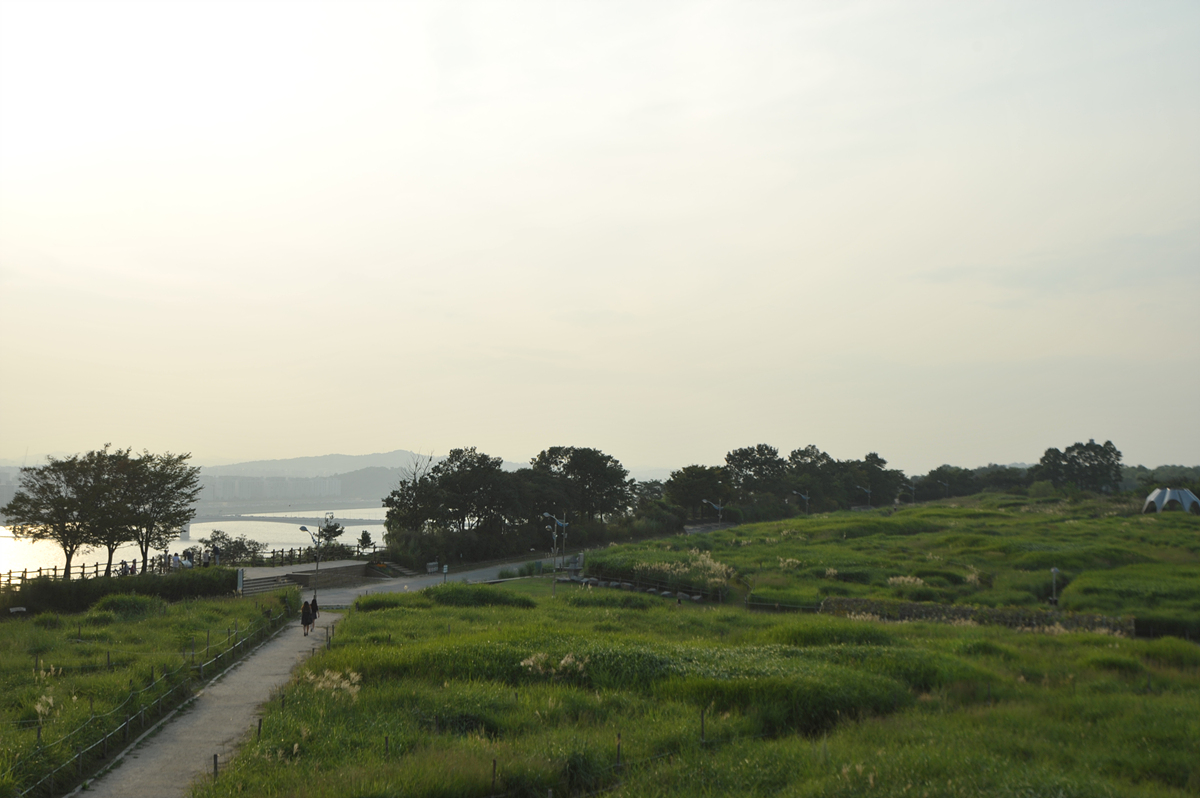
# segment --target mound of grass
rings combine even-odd
[[[436,604],[444,606],[463,607],[505,606],[529,608],[536,607],[536,602],[529,596],[510,592],[496,587],[484,585],[470,585],[455,583],[449,583],[424,589],[421,593],[429,598]]]
[[[368,612],[392,609],[400,607],[415,607],[419,606],[432,607],[433,603],[422,593],[411,594],[405,593],[376,593],[357,597],[354,602],[354,609],[360,612]]]
[[[1145,658],[1157,664],[1175,668],[1200,668],[1200,646],[1195,644],[1169,635],[1147,643],[1143,649]]]
[[[1088,667],[1129,675],[1135,675],[1143,671],[1144,667],[1140,661],[1133,657],[1109,653],[1096,653],[1083,658],[1082,663]]]
[[[166,609],[166,603],[158,597],[133,594],[111,594],[99,600],[91,607],[94,612],[109,612],[123,620],[128,620],[163,613]]]
[[[812,736],[834,727],[839,721],[892,713],[910,704],[913,696],[895,680],[831,666],[815,666],[808,674],[773,677],[720,679],[702,678],[672,680],[659,688],[659,694],[688,702],[700,707],[710,707],[719,712],[736,712],[753,717],[755,734],[776,735],[795,732]]]
[[[626,609],[647,610],[659,603],[643,595],[630,593],[623,591],[587,591],[581,590],[568,593],[561,599],[567,604],[576,607],[601,607]]]
[[[62,580],[45,578],[30,580],[17,592],[0,595],[0,609],[20,603],[34,613],[53,612],[83,612],[109,594],[136,594],[174,602],[190,598],[233,595],[237,582],[236,569],[223,568],[192,569],[170,574],[144,574],[134,577],[120,577]]]
[[[1010,649],[987,640],[970,640],[961,642],[956,648],[956,652],[962,656],[985,657],[993,657],[1005,660],[1012,660],[1016,658],[1015,653]]]
[[[897,638],[881,625],[820,616],[808,616],[773,628],[767,635],[769,641],[792,646],[869,645],[889,646],[897,643]]]

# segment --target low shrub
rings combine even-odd
[[[93,605],[92,610],[99,612],[109,612],[125,620],[146,616],[163,612],[166,606],[162,600],[156,597],[140,595],[129,593],[107,595]]]
[[[891,633],[877,624],[828,618],[814,617],[792,625],[776,627],[767,635],[770,642],[799,647],[841,645],[894,645],[897,641]]]
[[[1148,643],[1145,648],[1145,658],[1160,665],[1177,668],[1193,668],[1200,667],[1200,647],[1193,643],[1171,636],[1166,636]]]
[[[17,601],[31,612],[42,613],[51,611],[64,613],[83,612],[106,596],[114,594],[133,594],[156,597],[172,602],[190,598],[230,595],[237,589],[237,570],[223,568],[192,569],[170,574],[144,574],[136,576],[62,580],[43,578],[32,580],[7,597],[9,602]]]
[[[1083,664],[1096,669],[1131,675],[1142,672],[1144,668],[1141,662],[1132,657],[1122,655],[1106,653],[1096,653],[1083,658]]]
[[[961,682],[984,682],[991,678],[988,674],[974,666],[953,656],[934,651],[898,648],[882,646],[834,646],[811,652],[813,656],[823,661],[854,668],[897,680],[918,691],[926,692],[935,688]]]
[[[429,597],[434,603],[444,606],[469,607],[496,606],[510,606],[526,608],[536,608],[536,602],[529,596],[515,593],[484,585],[470,585],[455,583],[449,583],[425,589],[420,593]]]
[[[117,615],[110,611],[97,611],[93,610],[83,616],[83,623],[89,626],[105,626],[113,624],[117,621]]]
[[[54,612],[46,612],[36,616],[33,620],[34,624],[45,629],[57,629],[63,627],[63,621],[60,615]]]
[[[972,640],[961,643],[957,648],[957,654],[965,656],[994,657],[1007,660],[1013,660],[1017,655],[1012,650],[986,640]]]
[[[650,609],[658,603],[643,595],[624,592],[603,592],[582,590],[569,593],[564,597],[564,601],[570,606],[583,607],[599,607],[644,610]]]
[[[760,734],[775,735],[797,732],[808,735],[814,735],[832,728],[841,720],[887,714],[908,706],[912,700],[910,692],[895,680],[840,668],[826,666],[814,668],[812,674],[778,677],[673,680],[660,687],[658,693],[722,712],[736,711],[755,719]]]
[[[390,593],[379,593],[359,596],[354,603],[354,607],[357,611],[366,612],[391,609],[399,607],[415,607],[420,606],[429,607],[433,604],[422,594]]]

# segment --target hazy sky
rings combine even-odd
[[[876,451],[902,469],[1037,460],[1046,447],[1112,438],[1130,463],[1200,464],[1200,4],[1193,2],[569,2],[0,2],[0,459],[85,450],[105,444],[192,453],[199,462],[468,446],[518,462],[551,445],[597,446],[635,468],[721,462],[728,449],[767,441],[785,452],[812,442],[840,459]]]

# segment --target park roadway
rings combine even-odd
[[[124,751],[109,770],[70,794],[101,798],[183,798],[196,780],[212,777],[214,754],[218,755],[218,769],[234,756],[240,743],[254,733],[264,705],[276,690],[287,683],[293,670],[325,642],[330,627],[340,618],[340,614],[322,609],[313,634],[303,637],[298,617],[252,652],[206,684],[190,702],[161,721]],[[392,580],[363,586],[319,590],[319,603],[323,608],[349,606],[357,596],[372,593],[414,591],[443,582],[442,574]],[[461,571],[448,577],[454,581],[495,579],[501,567],[517,567],[512,564]],[[247,578],[261,570],[273,575],[283,568],[247,569]],[[301,566],[287,571],[309,570]]]

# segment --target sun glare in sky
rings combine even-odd
[[[770,3],[766,2],[3,2],[0,16],[0,460],[113,445],[194,453],[196,463],[469,446],[518,462],[553,444],[598,447],[634,469],[720,462],[729,449],[766,442],[786,451],[811,443],[842,459],[877,451],[894,466],[918,473],[943,463],[1034,462],[1047,447],[1112,438],[1130,464],[1200,463],[1200,6],[1193,2]]]

